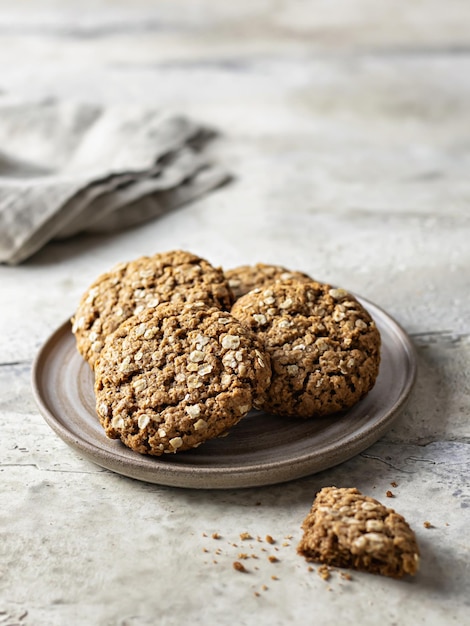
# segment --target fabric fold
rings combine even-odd
[[[228,181],[230,177],[224,169],[210,162],[206,147],[216,135],[215,131],[183,116],[131,107],[102,107],[80,104],[44,102],[37,104],[0,107],[0,262],[15,265],[27,259],[53,239],[64,239],[85,232],[101,233],[127,228],[155,218],[192,201]]]

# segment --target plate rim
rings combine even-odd
[[[64,340],[71,331],[70,317],[48,336],[37,352],[32,364],[31,379],[33,395],[42,417],[55,433],[67,444],[96,465],[127,477],[146,482],[165,486],[202,489],[245,488],[278,484],[301,478],[335,466],[352,458],[377,441],[389,428],[408,402],[417,378],[417,353],[411,338],[402,326],[380,306],[361,296],[353,294],[366,308],[374,319],[374,308],[400,341],[401,350],[409,371],[396,402],[386,411],[379,421],[364,431],[364,427],[348,436],[343,445],[347,443],[349,452],[346,458],[341,455],[341,445],[336,441],[331,441],[319,451],[301,454],[289,459],[264,461],[260,464],[252,463],[236,467],[225,465],[220,466],[188,465],[171,466],[167,463],[150,468],[150,463],[159,462],[159,457],[147,457],[134,452],[136,458],[129,459],[130,449],[124,448],[122,454],[104,448],[98,444],[77,436],[63,424],[49,408],[41,392],[39,381],[41,374],[41,363],[45,360],[58,340]],[[279,476],[288,465],[291,470],[288,477]],[[207,484],[210,477],[213,484]]]

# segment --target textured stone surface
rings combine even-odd
[[[261,0],[232,3],[166,1],[99,2],[0,1],[0,102],[59,96],[92,101],[151,104],[185,112],[224,131],[213,152],[236,175],[233,183],[203,200],[148,225],[115,236],[89,237],[53,244],[19,268],[0,267],[0,612],[1,623],[34,626],[90,625],[225,624],[269,625],[305,625],[305,614],[314,613],[325,626],[340,622],[405,626],[463,624],[468,616],[469,455],[468,450],[470,332],[468,319],[470,286],[469,147],[470,64],[468,27],[470,4],[464,0],[372,3],[368,0],[296,2]],[[165,488],[133,481],[100,469],[70,450],[49,428],[37,411],[30,388],[31,361],[46,337],[74,312],[81,294],[100,272],[123,260],[176,248],[189,249],[224,268],[261,262],[285,265],[350,289],[382,306],[410,332],[418,350],[419,376],[408,407],[384,438],[360,455],[335,468],[295,482],[259,489],[215,492]],[[355,488],[382,501],[391,489],[390,506],[405,517],[416,534],[423,563],[414,580],[395,581],[356,572],[350,582],[335,572],[326,582],[295,553],[301,525],[318,488],[332,485]],[[232,566],[242,552],[259,558],[242,560],[249,574],[238,573]],[[263,540],[268,533],[278,542],[272,545]],[[255,540],[239,540],[246,530]]]

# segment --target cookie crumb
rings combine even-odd
[[[263,584],[261,588],[263,591],[269,590],[268,589],[267,585]]]
[[[395,495],[391,492],[393,491],[387,490],[386,493],[386,497],[391,498],[395,497],[393,496]]]
[[[271,554],[268,558],[268,559],[271,563],[275,563],[279,561],[279,560],[276,556],[272,555]]]
[[[212,539],[219,540],[221,537],[219,533],[215,532],[213,533],[212,534]]]
[[[240,533],[240,539],[243,540],[248,540],[253,539],[253,538],[249,532],[242,532],[244,533]]]
[[[424,527],[428,529],[430,528],[434,528],[433,523],[432,525],[429,521],[425,521],[423,524]]]
[[[275,541],[271,535],[266,535],[265,539],[267,543],[272,544],[276,543],[275,542]]]
[[[243,564],[238,561],[234,561],[236,562],[233,562],[233,568],[237,571],[244,573],[247,573],[248,570],[245,568]]]
[[[279,580],[279,578],[277,576],[273,575],[271,577],[272,580]]]
[[[352,580],[352,576],[349,573],[345,572],[341,572],[340,575],[342,579],[350,581]]]
[[[394,488],[398,487],[398,484],[394,481],[393,481],[389,484]]]
[[[239,553],[238,556],[239,559],[244,560],[249,559],[248,554],[244,553]]]
[[[318,573],[321,577],[325,581],[329,580],[331,576],[329,567],[325,564],[322,564],[318,569]]]

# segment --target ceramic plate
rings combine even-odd
[[[95,413],[92,371],[77,351],[69,322],[65,323],[52,334],[38,353],[33,366],[33,390],[40,410],[47,423],[67,444],[98,465],[123,475],[144,481],[163,485],[192,488],[234,488],[267,485],[299,478],[339,464],[364,450],[383,435],[398,415],[407,400],[415,380],[416,360],[414,349],[409,337],[389,315],[371,302],[358,298],[374,318],[382,336],[382,355],[379,376],[373,389],[366,397],[346,413],[316,420],[288,420],[260,412],[253,412],[232,428],[228,436],[206,442],[197,449],[162,457],[144,456],[130,450],[118,441],[106,438]]]

